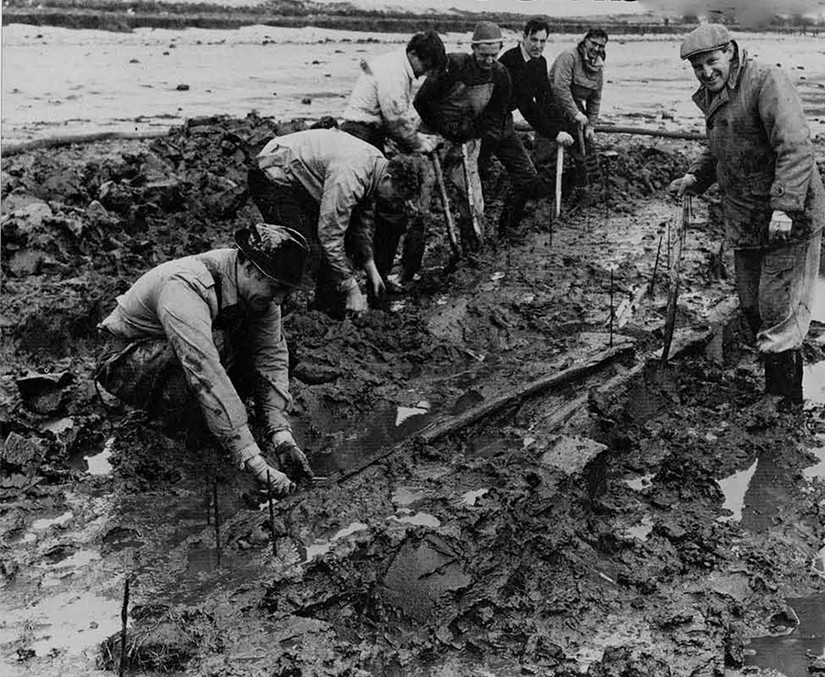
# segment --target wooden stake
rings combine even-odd
[[[555,189],[555,195],[554,218],[558,219],[560,215],[562,194],[562,178],[564,155],[564,146],[559,143],[557,147],[556,160]],[[552,241],[552,229],[551,231],[551,243]]]
[[[613,347],[613,336],[614,314],[614,272],[611,267],[610,276],[610,305],[609,328],[609,347]]]
[[[214,515],[214,522],[215,540],[216,548],[217,566],[220,566],[221,560],[220,528],[219,502],[218,499],[218,486],[217,477],[215,477],[213,481],[213,493]]]
[[[456,257],[460,257],[461,251],[459,244],[456,226],[450,208],[449,200],[443,176],[441,164],[437,155],[434,151],[431,157],[434,170],[436,181],[441,199],[444,212],[449,243],[452,250]]]
[[[121,621],[122,625],[121,629],[120,648],[119,673],[119,677],[124,677],[127,663],[126,657],[127,635],[128,605],[129,603],[129,580],[126,576],[124,587],[121,614]]]
[[[267,473],[268,501],[268,505],[270,525],[272,541],[272,551],[273,555],[277,555],[276,539],[275,520],[273,500],[271,491],[269,491],[270,483],[270,472],[268,468]]]
[[[652,294],[654,290],[656,276],[659,263],[660,257],[661,246],[664,234],[664,229],[660,232],[660,236],[657,248],[653,271],[648,287],[648,293]]]

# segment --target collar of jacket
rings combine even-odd
[[[750,58],[746,50],[740,50],[736,42],[732,41],[735,51],[734,58],[731,63],[731,67],[726,86],[718,94],[712,95],[704,85],[700,86],[693,95],[692,99],[703,112],[707,120],[722,106],[730,100],[729,90],[736,90],[741,82],[743,72]]]

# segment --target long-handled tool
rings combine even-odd
[[[461,144],[462,163],[464,172],[466,189],[470,212],[472,227],[476,240],[476,244],[480,247],[483,243],[483,234],[479,220],[479,216],[476,211],[475,206],[476,202],[471,178],[469,152],[467,142]]]
[[[444,212],[449,242],[451,249],[456,256],[460,258],[461,252],[456,227],[450,208],[449,200],[444,180],[441,164],[438,156],[435,152],[430,155],[432,162],[436,180],[440,195]]]
[[[685,238],[686,226],[690,219],[691,211],[691,197],[686,195],[682,197],[681,206],[676,223],[674,254],[670,270],[670,286],[664,333],[664,342],[661,360],[662,364],[666,364],[671,346],[675,325],[680,279],[681,257]]]
[[[564,147],[562,144],[558,144],[556,154],[555,193],[555,199],[554,218],[559,218],[561,209],[562,187],[562,180],[564,156]]]

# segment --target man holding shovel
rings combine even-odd
[[[443,71],[429,75],[414,99],[414,105],[427,129],[442,136],[449,142],[443,152],[444,173],[467,199],[460,201],[459,210],[461,217],[460,228],[465,249],[472,249],[482,245],[484,203],[478,171],[478,157],[482,138],[486,136],[494,140],[501,137],[509,110],[511,83],[506,68],[495,59],[504,44],[499,26],[491,22],[483,21],[476,25],[471,43],[472,54],[452,53],[447,55],[447,66]]]
[[[204,425],[235,463],[252,474],[261,488],[280,496],[295,491],[294,480],[314,477],[306,458],[295,442],[287,414],[292,402],[288,385],[288,351],[281,327],[281,305],[291,289],[301,287],[308,246],[301,234],[280,226],[260,224],[235,232],[236,248],[223,248],[166,262],[145,273],[127,292],[118,297],[115,309],[97,326],[108,342],[94,379],[110,394],[143,410],[170,430],[187,433],[200,442]],[[264,430],[265,442],[290,476],[268,464],[252,434],[243,397],[254,395],[258,421]]]
[[[799,407],[802,403],[802,344],[809,328],[814,299],[814,284],[819,264],[822,230],[825,225],[825,190],[814,159],[813,145],[798,93],[779,67],[758,63],[737,45],[723,25],[705,24],[692,31],[681,45],[681,59],[688,59],[700,84],[692,99],[705,114],[708,146],[683,175],[671,183],[669,190],[680,193],[702,193],[715,182],[720,186],[727,239],[734,252],[735,282],[742,312],[756,338],[757,348],[765,366],[765,406]]]

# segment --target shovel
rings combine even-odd
[[[448,237],[450,246],[454,254],[459,258],[461,253],[458,241],[456,226],[450,209],[449,200],[443,176],[443,173],[440,161],[436,153],[432,153],[431,158],[445,216]]]
[[[664,342],[661,361],[664,366],[667,362],[674,332],[680,279],[681,257],[685,238],[686,224],[690,221],[691,207],[690,196],[684,195],[681,199],[681,207],[676,222],[676,239],[670,274],[670,285],[664,333]]]

